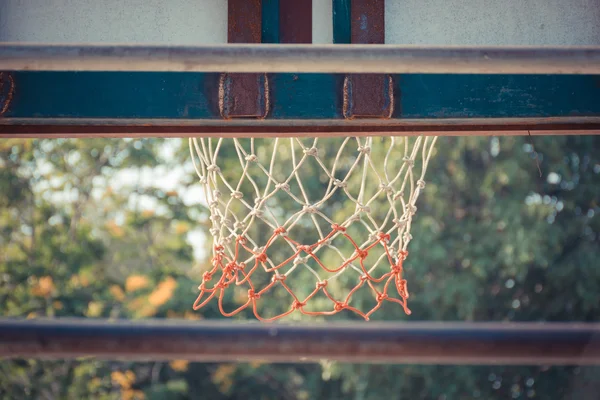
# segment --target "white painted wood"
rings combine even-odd
[[[227,42],[227,0],[0,0],[0,41],[63,43],[100,43],[184,45],[203,44],[218,44]]]
[[[385,25],[386,29],[386,43],[397,44],[460,45],[596,45],[600,44],[600,0],[413,0],[387,0]]]
[[[312,28],[313,44],[333,44],[333,17],[332,0],[313,0],[312,6],[313,18]]]

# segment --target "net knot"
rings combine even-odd
[[[403,261],[408,257],[408,251],[404,250],[400,250],[398,254],[399,259]]]
[[[210,230],[209,228],[209,233],[214,236],[215,236],[219,233],[219,229],[215,228],[211,228]]]
[[[292,304],[292,308],[293,310],[297,310],[305,306],[306,304],[305,302],[301,302],[297,300],[295,300]]]
[[[406,156],[404,157],[403,158],[403,162],[409,166],[410,168],[414,167],[414,160],[411,158],[407,156]]]
[[[239,199],[243,198],[243,193],[239,191],[234,191],[231,193],[231,197],[236,198],[234,199]]]
[[[220,245],[216,245],[218,246],[214,246],[214,252],[218,254],[224,254],[224,246]]]
[[[359,146],[357,150],[359,152],[366,155],[370,154],[371,150],[372,149],[368,146]]]
[[[370,277],[366,274],[362,274],[359,278],[360,281],[363,282],[367,281],[369,278]]]
[[[246,226],[245,222],[241,221],[239,221],[234,224],[234,229],[238,230],[242,230],[246,228]]]
[[[246,156],[245,155],[245,160],[249,162],[257,162],[258,159],[256,155],[254,154],[250,154]]]
[[[286,191],[284,192],[288,192],[290,191],[290,187],[289,184],[285,183],[279,183],[275,185],[276,189]]]
[[[403,236],[403,239],[405,243],[406,243],[412,240],[413,236],[408,232],[405,232]]]
[[[211,173],[218,173],[220,172],[220,168],[215,164],[212,164],[207,167],[207,171]]]
[[[346,232],[346,227],[342,226],[338,224],[332,224],[331,227],[334,232]]]
[[[394,191],[394,189],[388,184],[381,183],[379,186],[380,189],[390,194],[392,194]]]
[[[391,238],[390,234],[389,234],[383,232],[379,232],[378,235],[379,239],[382,241],[388,243]]]
[[[271,282],[276,282],[280,281],[283,282],[287,278],[286,275],[282,275],[278,273],[274,274],[271,279],[273,281]]]
[[[309,148],[305,148],[303,153],[309,156],[317,157],[318,155],[318,150],[316,147],[313,147]]]
[[[403,228],[406,223],[403,220],[395,218],[392,222],[396,225],[394,226],[398,228]]]
[[[403,269],[400,263],[396,264],[391,266],[391,271],[393,275],[398,276],[402,274],[403,270]]]
[[[213,197],[216,199],[218,199],[222,197],[222,193],[220,191],[215,189],[213,192]]]
[[[310,253],[311,251],[311,246],[305,245],[299,245],[298,247],[297,245],[297,250],[302,251],[300,252]]]
[[[258,262],[265,263],[267,260],[267,254],[264,252],[262,252],[256,255],[256,259]]]
[[[241,243],[239,244],[243,244],[242,245],[247,243],[247,239],[244,236],[240,235],[236,238],[236,242]]]
[[[203,278],[203,282],[207,282],[211,280],[212,278],[212,274],[209,272],[205,272],[203,275],[202,280]]]
[[[337,301],[335,301],[334,308],[334,309],[337,313],[347,307],[346,306],[344,303]]]
[[[381,303],[386,300],[389,296],[387,294],[383,293],[378,293],[376,297],[377,302],[380,303]]]
[[[333,185],[340,188],[346,188],[347,186],[347,182],[342,181],[338,179],[335,179]]]
[[[407,204],[404,210],[412,216],[417,212],[417,207],[411,204]]]
[[[368,257],[368,251],[366,250],[357,249],[356,252],[359,258],[364,259]]]
[[[255,292],[253,289],[249,289],[248,292],[248,298],[251,300],[256,300],[260,299],[260,294]]]
[[[264,212],[263,211],[256,208],[255,208],[250,211],[250,215],[253,215],[259,218],[262,218],[264,214]]]
[[[316,207],[311,205],[304,205],[302,210],[306,213],[311,214],[317,213],[317,211],[318,211]]]
[[[274,235],[278,235],[282,234],[286,232],[286,229],[283,227],[278,227],[278,228],[274,230]]]
[[[223,289],[227,289],[229,286],[229,282],[223,281],[224,282],[220,282],[215,285],[215,288]]]
[[[322,281],[320,281],[316,283],[316,288],[319,289],[319,290],[327,287],[328,281],[326,280]]]
[[[294,265],[303,264],[307,262],[309,257],[303,257],[297,256],[293,261],[293,263]]]
[[[416,182],[418,187],[422,190],[425,188],[425,184],[426,185],[424,180],[420,179]]]
[[[207,177],[203,176],[199,178],[200,183],[204,185],[205,185],[209,182],[208,181]]]

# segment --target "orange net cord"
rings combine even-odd
[[[387,301],[400,304],[407,315],[412,314],[407,305],[408,298],[407,283],[403,276],[403,262],[409,254],[403,250],[398,251],[398,261],[394,262],[388,243],[390,239],[390,234],[379,233],[378,237],[362,250],[347,233],[345,227],[334,224],[330,233],[312,245],[303,245],[284,235],[285,230],[282,226],[275,230],[262,250],[258,253],[246,246],[246,239],[242,236],[238,236],[235,243],[235,253],[233,258],[226,255],[222,246],[215,246],[215,255],[212,261],[212,269],[204,273],[202,282],[199,287],[200,292],[193,306],[194,311],[200,309],[206,305],[218,294],[219,311],[225,316],[230,317],[235,315],[251,306],[255,316],[259,321],[268,322],[280,319],[296,311],[306,315],[317,316],[328,316],[347,310],[354,312],[366,320]],[[310,257],[326,272],[335,273],[347,268],[353,261],[358,261],[363,272],[357,285],[351,289],[344,301],[336,300],[327,290],[327,280],[317,282],[315,289],[301,301],[285,282],[286,276],[279,273],[280,269],[291,262],[302,253]],[[325,266],[313,251],[333,237],[337,233],[342,234],[353,246],[355,251],[353,256],[337,267],[332,269]],[[278,283],[291,295],[292,302],[288,311],[269,318],[262,317],[257,311],[257,301]],[[278,265],[270,268],[266,266],[268,249],[279,235],[295,247],[296,251],[293,255]],[[379,245],[383,247],[390,265],[390,270],[379,277],[375,277],[368,273],[364,264],[370,250]],[[250,287],[247,301],[235,310],[229,312],[223,309],[223,298],[226,290],[231,284],[240,285],[246,284]],[[376,304],[369,312],[364,312],[350,305],[353,294],[366,284],[375,295]],[[333,304],[333,309],[329,311],[308,311],[304,309],[308,302],[321,291]],[[258,291],[251,279],[253,274],[260,265],[265,271],[273,273],[271,283]],[[244,262],[238,261],[240,247],[254,255],[254,264],[248,271]],[[400,298],[390,297],[390,286],[393,281]],[[206,286],[215,279],[217,274],[220,274],[215,284],[210,288]],[[374,284],[384,282],[382,291],[378,290]]]

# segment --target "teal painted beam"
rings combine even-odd
[[[94,118],[117,119],[220,119],[218,109],[217,74],[193,73],[55,72],[13,72],[15,84],[14,98],[4,117],[9,118]],[[449,118],[544,117],[600,116],[600,76],[572,75],[455,75],[407,74],[396,80],[397,105],[394,119],[429,118],[438,119]],[[317,74],[274,74],[270,77],[271,109],[268,119],[341,119],[341,75]]]

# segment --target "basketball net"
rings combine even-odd
[[[213,240],[211,268],[203,274],[200,292],[193,306],[196,311],[216,299],[222,315],[231,316],[249,308],[260,321],[271,321],[296,312],[308,315],[332,315],[347,309],[367,319],[386,302],[398,303],[409,315],[407,282],[403,276],[403,262],[407,259],[412,219],[417,210],[416,203],[425,186],[424,178],[437,137],[360,138],[285,139],[246,139],[210,138],[190,139],[190,149],[194,167],[204,188],[205,201],[210,211],[210,230]],[[265,316],[261,314],[265,300],[271,310],[278,309],[274,315]],[[225,304],[237,303],[236,308],[225,310]],[[361,290],[367,290],[371,296],[355,295]],[[315,283],[307,287],[307,279]]]

